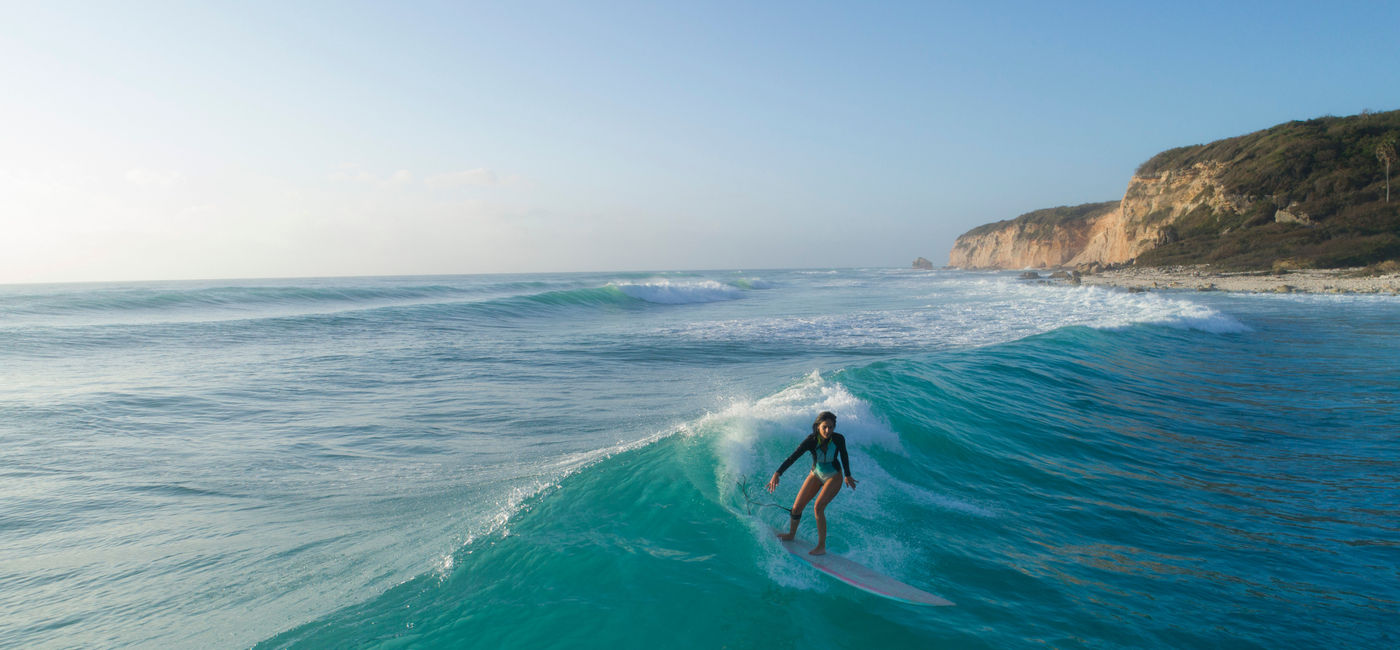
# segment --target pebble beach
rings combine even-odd
[[[1134,290],[1210,290],[1253,293],[1347,293],[1400,295],[1400,273],[1367,274],[1360,269],[1293,270],[1283,272],[1223,272],[1204,267],[1156,267],[1117,269],[1082,275],[1080,281],[1087,285],[1113,286]]]

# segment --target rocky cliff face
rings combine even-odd
[[[949,257],[949,266],[967,269],[998,269],[1043,268],[1064,266],[1082,252],[1091,239],[1094,230],[1092,226],[1098,219],[1053,226],[1035,227],[1029,224],[1012,221],[986,232],[965,234],[957,239]]]
[[[1142,252],[1173,240],[1174,232],[1170,227],[1182,217],[1204,207],[1213,212],[1241,212],[1249,207],[1252,199],[1227,194],[1220,180],[1224,165],[1217,163],[1198,163],[1183,169],[1169,170],[1153,176],[1133,176],[1118,209],[1096,224],[1096,231],[1082,251],[1068,262],[1072,266],[1120,264],[1134,259]]]
[[[949,266],[970,269],[1044,268],[1064,266],[1081,253],[1101,230],[1097,225],[1118,209],[1117,201],[1033,212],[1012,220],[981,227],[959,237],[950,253]]]
[[[1080,218],[1053,224],[1037,223],[1032,213],[1013,220],[974,230],[958,238],[950,254],[949,265],[969,269],[1000,269],[1066,267],[1120,264],[1134,259],[1142,252],[1173,239],[1175,231],[1171,227],[1178,219],[1204,206],[1214,211],[1228,210],[1239,213],[1252,202],[1245,197],[1227,195],[1219,178],[1224,166],[1219,163],[1198,163],[1188,167],[1131,179],[1121,201],[1087,213]]]
[[[1230,271],[1360,267],[1400,261],[1400,202],[1390,201],[1391,164],[1400,136],[1400,110],[1288,122],[1240,136],[1166,150],[1153,156],[1136,170],[1120,201],[1041,210],[971,230],[957,240],[948,260],[951,266],[969,268],[1073,267],[1091,271],[1094,265],[1135,264],[1145,266],[1206,265]]]

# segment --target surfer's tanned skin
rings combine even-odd
[[[843,472],[845,484],[854,489],[858,482],[851,477],[844,436],[834,431],[836,418],[834,414],[825,411],[820,413],[813,425],[813,434],[807,437],[774,473],[766,487],[770,493],[776,489],[781,475],[804,451],[812,453],[814,461],[812,470],[807,476],[794,501],[788,534],[778,534],[781,539],[792,540],[795,536],[802,512],[810,501],[816,496],[814,510],[818,532],[818,543],[809,553],[813,555],[822,555],[826,553],[825,545],[827,533],[825,508],[842,488]]]

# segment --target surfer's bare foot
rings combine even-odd
[[[822,547],[817,547],[808,552],[811,555],[818,556],[826,554],[826,550]]]
[[[790,541],[795,538],[795,534],[789,533],[778,533],[777,538],[784,541]]]

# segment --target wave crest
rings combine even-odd
[[[1003,343],[1068,327],[1086,327],[1111,330],[1140,325],[1160,326],[1219,334],[1233,334],[1253,331],[1246,324],[1214,308],[1187,299],[1148,293],[1135,294],[1096,287],[1060,288],[997,280],[963,281],[923,287],[929,302],[920,306],[818,314],[727,320],[697,321],[676,325],[665,331],[667,335],[706,341],[723,340],[792,344],[810,348],[883,350],[903,348],[942,349]]]
[[[661,304],[694,304],[726,301],[738,299],[743,295],[739,288],[711,280],[687,282],[675,282],[665,279],[642,282],[617,282],[609,284],[630,297],[647,302]]]

